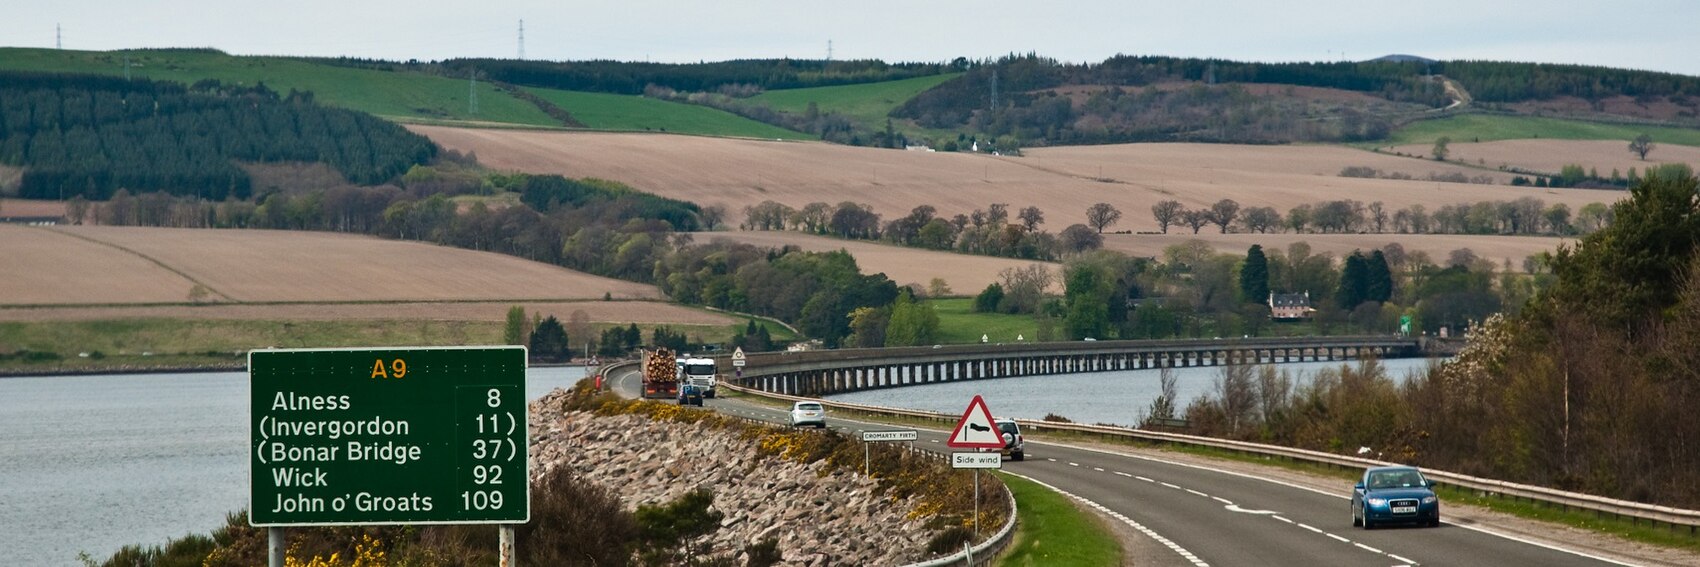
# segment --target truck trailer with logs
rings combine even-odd
[[[675,399],[678,394],[678,371],[676,358],[673,352],[663,347],[659,347],[652,351],[644,351],[644,360],[642,366],[643,399]]]

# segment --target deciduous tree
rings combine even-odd
[[[1166,234],[1170,225],[1176,222],[1180,213],[1184,207],[1180,202],[1173,200],[1164,200],[1152,206],[1151,210],[1154,218],[1159,225],[1160,231]]]
[[[1087,223],[1100,234],[1109,226],[1118,222],[1122,215],[1121,211],[1109,203],[1100,202],[1089,207],[1086,213]]]

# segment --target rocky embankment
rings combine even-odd
[[[776,540],[787,565],[823,566],[828,565],[886,566],[907,564],[925,558],[928,533],[918,520],[907,519],[916,505],[915,499],[894,500],[879,493],[874,480],[845,470],[823,475],[824,462],[802,463],[780,458],[759,458],[754,440],[740,439],[734,432],[696,424],[652,420],[638,414],[601,417],[586,412],[565,412],[561,409],[564,392],[558,391],[533,403],[531,410],[533,480],[556,467],[570,467],[583,479],[617,490],[629,511],[640,505],[667,503],[700,486],[713,490],[715,509],[725,515],[719,531],[706,537],[717,554],[738,555],[745,546],[771,538]]]

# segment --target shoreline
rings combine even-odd
[[[110,375],[175,374],[194,373],[247,372],[247,364],[140,367],[128,366],[106,367],[42,369],[38,370],[0,369],[0,379],[69,376]],[[537,368],[583,366],[583,363],[528,363],[527,368]]]

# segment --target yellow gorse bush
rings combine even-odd
[[[346,560],[338,553],[333,553],[327,558],[316,555],[304,561],[296,556],[299,547],[299,543],[291,545],[285,557],[285,567],[385,567],[387,563],[387,556],[381,541],[363,533],[361,542],[355,544],[355,552],[352,557]]]

